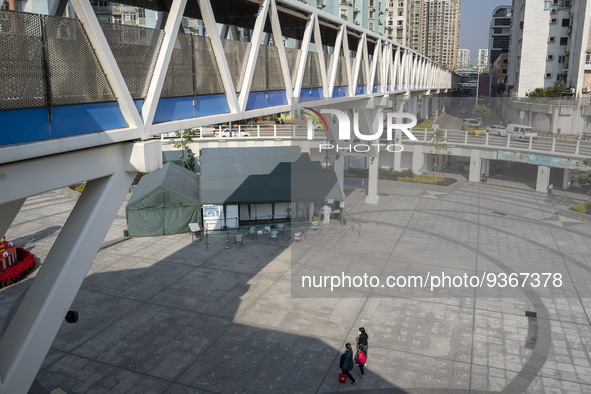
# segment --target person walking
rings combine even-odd
[[[351,343],[347,343],[345,352],[341,355],[339,367],[342,371],[342,374],[346,375],[351,381],[352,386],[358,382],[354,378],[350,373],[354,366],[353,359],[353,355]]]
[[[368,335],[364,327],[360,327],[359,330],[359,335],[357,338],[357,343],[358,347],[359,345],[363,346],[363,349],[366,356],[368,355]]]
[[[364,349],[362,345],[359,345],[358,348],[357,353],[355,357],[355,360],[359,367],[362,377],[365,378],[364,369],[365,364],[367,360],[367,358]]]

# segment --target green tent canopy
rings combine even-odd
[[[171,162],[165,164],[161,169],[145,175],[141,180],[130,198],[126,208],[126,213],[129,235],[134,236],[153,236],[183,233],[189,231],[188,223],[199,222],[200,216],[199,189],[199,176],[194,173]]]

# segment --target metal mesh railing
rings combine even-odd
[[[121,24],[107,23],[101,23],[101,27],[103,31],[119,67],[133,99],[146,98],[150,80],[153,74],[158,53],[164,34],[162,30],[146,28]]]
[[[43,48],[40,19],[38,15],[13,12],[0,12],[0,109],[43,107],[47,102],[46,97],[44,62],[43,57]]]
[[[114,101],[115,97],[106,77],[96,57],[88,39],[79,20],[45,15],[41,17],[45,26],[49,72],[49,78],[51,89],[51,97],[52,105],[64,105],[97,102]]]
[[[79,20],[67,18],[7,11],[0,11],[0,109],[28,108],[115,101],[115,95]],[[196,95],[219,94],[225,91],[209,37],[178,34],[162,89],[161,97],[178,97]],[[164,34],[162,30],[117,24],[101,23],[103,31],[132,97],[139,100],[146,97]],[[273,46],[264,45],[260,47],[251,87],[252,91],[284,90],[285,86],[277,49]],[[237,92],[241,89],[248,52],[251,48],[251,43],[224,39],[222,43],[232,78]],[[322,86],[319,55],[315,52],[308,52],[302,88],[318,88]],[[286,48],[288,64],[294,83],[302,50]],[[348,82],[345,65],[345,58],[341,56],[335,86],[346,86]],[[362,76],[358,84],[363,84],[367,76]],[[328,54],[325,61],[329,63]]]
[[[224,93],[225,91],[220,75],[211,44],[210,38],[208,37],[193,35],[193,45],[195,76],[195,87],[197,95],[215,94]]]
[[[161,97],[173,97],[190,96],[194,94],[193,77],[193,65],[192,54],[193,46],[191,42],[191,36],[186,34],[178,34],[172,54],[167,72],[162,89]]]
[[[248,42],[243,42],[239,41],[222,39],[222,43],[234,85],[237,92],[240,91],[243,79],[247,57],[251,44]]]

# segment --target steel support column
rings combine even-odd
[[[0,340],[0,372],[4,392],[12,394],[27,393],[66,315],[121,204],[136,173],[122,171],[106,177],[93,180],[89,182],[65,224],[6,331]]]

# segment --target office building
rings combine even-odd
[[[537,0],[514,0],[513,7],[509,53],[508,85],[512,96],[522,97],[538,88],[551,88],[558,82],[563,83],[569,95],[588,95],[591,88],[591,48],[589,38],[591,23],[591,2],[583,1],[566,1],[550,0],[541,2]]]

